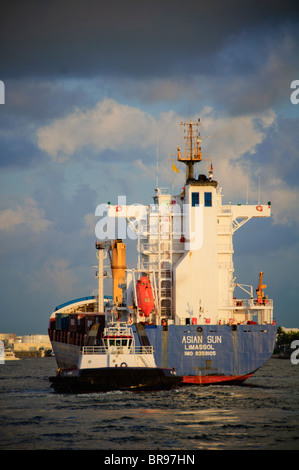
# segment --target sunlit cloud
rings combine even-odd
[[[23,224],[27,227],[32,231],[38,233],[44,232],[51,227],[53,223],[45,218],[45,213],[43,209],[39,207],[37,202],[28,196],[24,201],[24,205],[18,205],[13,209],[10,208],[0,211],[0,230],[8,232],[13,230],[19,225]]]

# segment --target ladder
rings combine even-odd
[[[158,302],[158,311],[161,318],[172,318],[172,281],[173,227],[173,218],[172,211],[168,211],[167,203],[164,208],[159,204],[156,211],[148,213],[148,226],[146,231],[147,236],[140,244],[140,269],[151,274],[154,278],[150,279],[152,283],[157,286]]]
[[[172,240],[173,236],[172,231],[172,216],[171,212],[165,213],[159,213],[158,232],[158,281],[159,307],[161,318],[170,318],[172,315]]]

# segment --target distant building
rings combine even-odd
[[[282,327],[283,332],[288,333],[294,332],[297,333],[299,332],[299,328],[288,328]]]
[[[31,335],[17,336],[14,343],[14,350],[15,352],[22,351],[36,351],[40,349],[52,349],[51,343],[48,335],[45,335],[33,334]]]
[[[2,341],[6,348],[9,345],[13,345],[15,341],[16,338],[16,334],[11,334],[13,333],[6,334],[0,333],[0,341]]]
[[[52,346],[48,335],[33,334],[31,335],[18,336],[15,334],[0,334],[0,341],[4,342],[4,347],[10,349],[14,349],[15,353],[28,352],[32,352],[43,350],[52,350]]]

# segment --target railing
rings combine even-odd
[[[130,350],[130,354],[153,354],[154,351],[153,346],[134,346],[136,347],[132,350]]]
[[[127,347],[118,346],[112,346],[107,348],[103,346],[82,346],[82,355],[96,355],[119,354],[128,354],[132,355],[136,354],[140,355],[147,354],[153,354],[153,346],[137,346],[133,348],[128,349]]]
[[[85,355],[93,355],[91,354],[103,355],[107,354],[107,349],[103,346],[83,346],[82,349],[82,354]]]
[[[262,299],[258,299],[254,298],[256,299],[234,299],[234,303],[233,307],[242,309],[245,308],[249,308],[253,309],[260,308],[272,308],[273,306],[273,299],[266,299],[268,298]]]
[[[245,310],[261,310],[272,309],[273,307],[273,299],[261,299],[259,300],[255,298],[256,299],[234,299],[232,305],[222,306],[218,307],[223,311],[228,310],[233,310],[236,312],[240,311],[238,312],[242,313]]]
[[[263,299],[259,300],[255,298],[256,299],[234,299],[232,306],[220,306],[218,314],[219,320],[222,324],[234,324],[238,323],[245,324],[243,323],[253,322],[257,324],[273,324],[273,299]]]

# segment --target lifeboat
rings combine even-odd
[[[136,291],[137,289],[137,300],[138,306],[145,316],[149,316],[154,307],[154,301],[152,289],[151,284],[148,278],[148,277],[143,276],[137,282]]]

